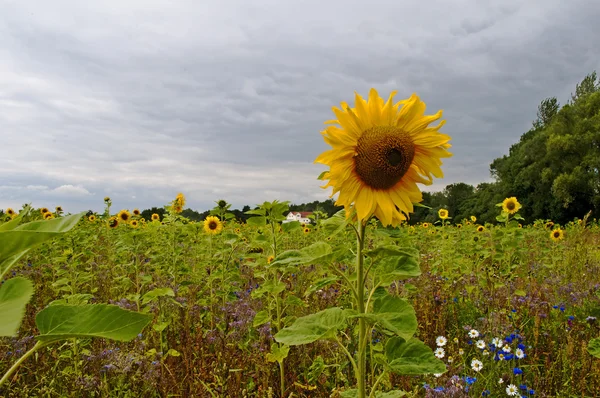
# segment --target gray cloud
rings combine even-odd
[[[453,157],[444,163],[446,177],[427,189],[441,189],[449,183],[461,181],[474,184],[489,179],[488,163],[505,153],[530,126],[540,100],[551,95],[565,103],[578,81],[597,67],[600,5],[592,0],[559,1],[555,0],[478,2],[474,0],[434,1],[420,4],[406,1],[258,1],[179,1],[175,7],[171,1],[86,2],[62,1],[43,3],[8,2],[0,16],[0,122],[3,143],[0,147],[0,208],[30,202],[37,206],[62,205],[66,210],[101,209],[103,196],[112,196],[116,207],[131,208],[166,204],[180,191],[187,195],[191,207],[203,210],[213,205],[213,200],[224,198],[239,207],[277,198],[297,202],[326,198],[330,191],[321,190],[316,177],[324,168],[312,162],[326,147],[319,133],[340,101],[353,101],[354,90],[365,96],[373,86],[384,96],[396,88],[403,97],[417,91],[432,112],[443,108],[447,123],[443,131],[453,137]]]

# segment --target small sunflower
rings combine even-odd
[[[60,206],[56,206],[55,208],[55,212],[58,213],[62,213],[63,211],[62,207]]]
[[[138,221],[136,220],[132,220],[129,224],[131,227],[136,228],[139,226]]]
[[[518,228],[522,228],[523,227],[522,224],[519,223],[518,226]]]
[[[157,221],[160,220],[160,216],[158,214],[154,213],[153,213],[151,217],[152,222],[153,221]]]
[[[215,235],[220,233],[222,231],[223,227],[222,223],[221,222],[218,217],[213,216],[209,216],[204,220],[204,224],[203,227],[205,232],[211,234]]]
[[[432,235],[436,234],[436,231],[434,229],[430,229],[432,230],[429,230],[429,233]]]
[[[119,219],[118,221],[117,217],[112,217],[108,220],[108,224],[110,228],[116,228],[119,224]]]
[[[332,107],[337,120],[325,122],[331,125],[322,132],[324,139],[332,148],[318,156],[314,162],[329,165],[329,170],[323,173],[321,179],[330,181],[322,188],[333,187],[332,196],[339,192],[336,204],[344,206],[347,217],[353,216],[355,210],[358,219],[365,223],[373,214],[385,225],[396,226],[414,211],[413,203],[422,201],[422,194],[416,183],[431,185],[433,176],[439,178],[443,177],[441,158],[453,156],[448,152],[450,137],[439,132],[445,121],[441,121],[436,127],[429,127],[430,123],[442,118],[442,110],[433,115],[424,115],[426,106],[415,93],[409,98],[393,103],[394,90],[386,101],[372,88],[367,101],[356,93],[354,109],[343,101],[340,108]]]
[[[184,197],[183,193],[178,193],[175,200],[175,206],[177,206],[182,208],[185,206],[186,200],[185,195]]]
[[[44,215],[49,212],[49,209],[45,207],[44,207],[40,209],[40,213],[43,215]]]
[[[304,228],[303,230],[304,234],[306,234],[310,233],[310,229],[308,228]]]
[[[240,228],[235,228],[234,231],[237,235],[238,234],[241,232]]]
[[[131,215],[128,210],[121,210],[117,215],[118,220],[123,222],[127,224],[131,217]]]
[[[438,211],[438,215],[440,219],[444,220],[448,218],[449,214],[447,209],[439,209]]]
[[[7,208],[5,212],[8,215],[12,217],[15,213],[15,211],[11,208]]]
[[[502,207],[503,211],[509,214],[514,214],[519,211],[520,208],[522,207],[520,203],[518,202],[516,197],[511,197],[509,198],[505,198],[503,202],[502,203]]]
[[[481,225],[477,227],[477,232],[481,232],[485,231],[485,227]]]
[[[306,226],[306,224],[304,223],[299,224],[301,225],[301,228],[305,228]]]
[[[464,226],[463,225],[459,223],[460,224],[456,224],[456,228],[459,229],[460,229]]]
[[[43,214],[43,218],[47,220],[53,219],[54,217],[54,216],[51,212],[47,212]]]
[[[133,210],[133,215],[135,216],[139,216],[141,214],[140,210],[136,208],[136,209]]]
[[[182,207],[178,205],[174,205],[173,207],[173,211],[176,213],[181,213],[183,209]]]
[[[110,202],[111,201],[110,197],[106,196],[108,197],[104,197],[104,202]]]
[[[96,220],[96,216],[94,215],[90,215],[88,218],[89,221],[91,222],[95,222]]]
[[[549,229],[551,229],[554,225],[555,224],[551,221],[549,221],[545,223],[545,227]]]
[[[477,218],[476,217],[472,215],[473,216],[470,216],[471,223],[472,221],[473,223],[477,221]]]
[[[558,228],[555,229],[550,232],[550,238],[554,241],[556,242],[562,240],[564,237],[564,232],[562,229]]]
[[[269,255],[271,256],[268,256],[267,261],[268,264],[272,264],[271,263],[274,259],[275,257],[273,255]]]
[[[429,223],[425,222],[426,223],[422,223],[422,227],[424,228],[428,228],[429,227]]]

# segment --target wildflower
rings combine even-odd
[[[476,359],[473,359],[471,362],[471,367],[474,371],[479,372],[483,367],[483,363],[480,361]]]
[[[550,236],[551,239],[556,242],[562,240],[564,237],[564,232],[562,229],[558,228],[551,231]]]
[[[157,221],[161,218],[160,217],[158,214],[154,213],[151,216],[151,220],[153,221]]]
[[[448,210],[444,209],[439,209],[438,211],[438,215],[440,219],[444,220],[448,218],[449,215]]]
[[[89,221],[91,222],[95,222],[96,220],[96,216],[94,215],[90,215],[88,218]]]
[[[490,352],[488,350],[484,350],[482,353],[482,355],[487,356],[489,356]]]
[[[131,216],[131,215],[128,210],[121,210],[117,215],[117,219],[122,222],[126,223],[130,220]]]
[[[504,345],[502,348],[502,350],[506,353],[510,353],[511,351],[511,347],[508,345]]]
[[[481,232],[485,231],[485,227],[481,225],[477,227],[477,232]]]
[[[443,348],[439,347],[434,351],[434,353],[435,357],[439,359],[443,358],[445,355],[445,350]]]
[[[438,347],[442,347],[446,345],[447,341],[447,339],[443,336],[438,336],[436,339],[436,344]]]
[[[503,344],[502,339],[496,337],[492,339],[492,344],[498,348],[502,348],[501,347]]]
[[[516,197],[509,197],[511,198],[506,198],[502,203],[502,207],[503,211],[509,214],[514,214],[519,211],[520,207],[521,209],[521,204],[518,202]]]
[[[463,354],[464,356],[464,351],[462,348],[458,350],[458,354],[462,356]]]
[[[450,355],[447,359],[448,363],[452,363],[453,361],[453,357],[451,356]]]
[[[205,232],[215,235],[220,233],[222,231],[223,227],[222,223],[221,222],[218,217],[213,216],[209,216],[204,220],[204,224],[203,227]]]
[[[44,215],[49,212],[48,208],[44,207],[40,209],[40,213],[43,215]]]
[[[498,383],[499,384],[503,384],[504,382],[503,378],[499,378]]]
[[[367,102],[357,93],[355,97],[355,108],[351,108],[345,103],[340,104],[342,109],[332,108],[338,120],[331,121],[341,127],[329,126],[322,134],[325,140],[333,148],[318,156],[314,162],[330,165],[330,170],[325,172],[322,178],[330,180],[323,188],[333,186],[333,195],[339,192],[337,203],[344,206],[348,217],[356,213],[357,218],[364,221],[374,214],[384,226],[396,226],[414,210],[412,203],[422,201],[422,194],[416,183],[432,184],[432,176],[442,178],[441,158],[453,156],[448,152],[450,136],[439,133],[444,121],[433,127],[427,126],[442,117],[442,111],[430,116],[424,116],[425,105],[416,94],[394,105],[393,98],[396,92],[392,92],[387,102],[380,98],[376,90],[371,88]]]
[[[480,349],[484,349],[486,345],[485,344],[484,340],[478,340],[476,343],[476,347]]]
[[[506,394],[509,396],[518,396],[518,388],[513,384],[509,384],[506,388]]]
[[[274,259],[275,257],[271,255],[272,256],[268,256],[267,261],[268,264],[272,264],[271,263]]]
[[[476,338],[480,336],[478,335],[480,335],[478,331],[474,329],[471,329],[468,333],[469,337],[472,338]]]
[[[477,221],[477,218],[476,217],[472,215],[473,216],[470,216],[471,223],[472,221],[473,223]]]
[[[513,374],[516,375],[520,375],[524,372],[519,368],[514,368],[513,370]]]
[[[453,340],[454,343],[458,343],[459,341],[459,340],[456,336]]]

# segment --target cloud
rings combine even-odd
[[[46,206],[62,199],[65,210],[101,209],[103,196],[110,195],[117,207],[161,206],[171,200],[177,192],[185,192],[191,206],[200,210],[212,207],[214,200],[224,198],[238,207],[276,198],[301,202],[327,198],[330,191],[322,190],[315,178],[324,169],[312,160],[327,147],[320,136],[324,121],[332,118],[331,106],[352,100],[355,91],[365,95],[375,86],[383,96],[396,89],[402,97],[417,91],[432,113],[441,108],[447,121],[444,132],[452,136],[454,157],[444,162],[445,177],[427,189],[440,189],[453,182],[479,183],[490,179],[488,167],[529,129],[540,100],[556,95],[563,104],[578,82],[598,65],[594,44],[600,7],[589,0],[505,1],[479,2],[474,0],[430,1],[426,7],[410,1],[381,1],[366,3],[358,0],[296,3],[271,0],[208,2],[142,0],[83,3],[64,0],[33,6],[23,2],[9,2],[0,17],[0,130],[4,133],[0,147],[2,185],[12,187],[0,192],[0,208],[35,200]],[[44,189],[20,189],[29,186],[55,187]]]

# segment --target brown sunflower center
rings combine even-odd
[[[354,158],[355,170],[362,182],[374,189],[389,189],[399,182],[409,169],[415,154],[415,147],[408,133],[394,126],[375,126],[363,132],[357,143],[356,154]]]
[[[511,211],[515,209],[516,206],[514,202],[510,201],[506,204],[507,209]]]
[[[559,231],[555,231],[554,233],[554,237],[556,238],[560,237],[560,233]]]
[[[216,230],[218,226],[217,222],[213,221],[210,221],[208,225],[209,229],[212,230]]]

